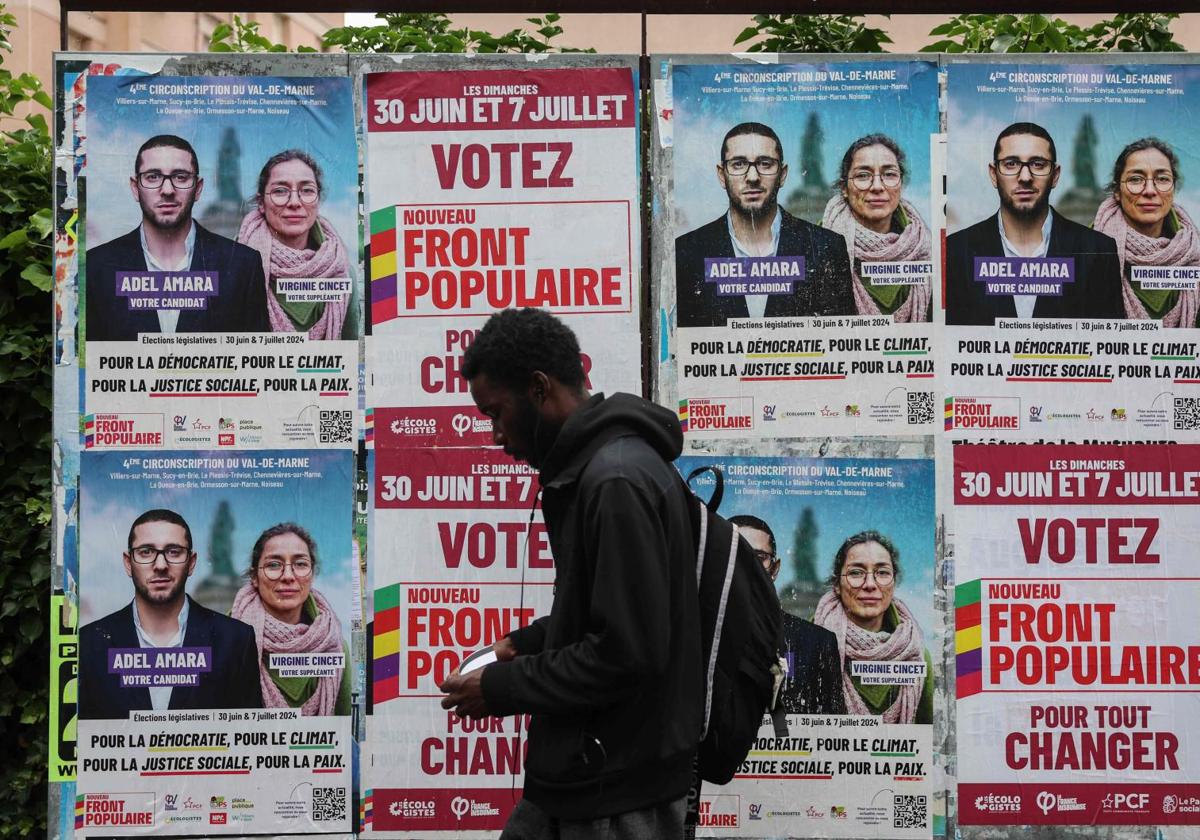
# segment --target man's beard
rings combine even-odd
[[[1000,200],[1003,207],[1012,215],[1023,219],[1035,218],[1043,214],[1050,204],[1051,190],[1045,189],[1035,203],[1028,207],[1017,207],[1011,196],[1004,192],[999,193]]]
[[[172,604],[179,600],[183,597],[187,580],[187,575],[180,578],[171,589],[164,593],[154,594],[146,583],[135,577],[133,581],[136,592],[142,600],[149,604],[160,606]]]
[[[194,197],[189,196],[186,200],[180,201],[181,207],[174,221],[170,222],[160,221],[153,206],[142,205],[143,222],[165,233],[176,232],[186,227],[191,223],[192,211],[195,201]]]
[[[769,218],[773,215],[778,205],[778,194],[782,185],[777,181],[767,194],[761,207],[756,209],[747,207],[742,203],[740,197],[736,193],[729,196],[731,207],[740,214],[747,217],[752,221]]]

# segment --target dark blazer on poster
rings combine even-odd
[[[850,264],[845,241],[840,234],[824,229],[791,215],[780,208],[782,216],[777,256],[804,256],[806,281],[796,284],[793,295],[769,294],[764,317],[788,317],[822,315],[851,315],[856,311],[851,284]],[[704,258],[734,258],[735,254],[728,228],[727,214],[723,214],[715,220],[676,239],[675,248],[677,294],[677,326],[682,327],[724,326],[729,318],[748,318],[749,314],[744,295],[718,296],[714,283],[704,282]]]
[[[189,612],[183,647],[210,647],[212,652],[211,671],[200,674],[197,686],[176,686],[172,688],[169,710],[263,708],[257,648],[253,630],[249,625],[203,607],[189,597]],[[82,719],[124,719],[132,710],[152,710],[149,689],[144,687],[121,687],[119,675],[108,673],[107,656],[109,648],[136,648],[140,647],[132,613],[133,605],[129,604],[116,612],[83,626],[80,631],[78,711]]]
[[[1075,281],[1064,284],[1062,296],[1037,295],[1033,318],[1125,319],[1120,266],[1115,242],[1112,238],[1070,220],[1052,209],[1053,217],[1047,257],[1075,257]],[[973,279],[974,257],[1004,257],[997,213],[970,227],[950,235],[947,239],[946,275],[947,324],[993,326],[995,318],[1013,318],[1018,317],[1012,295],[988,296],[984,284]]]
[[[847,714],[842,684],[842,671],[836,635],[829,630],[785,612],[783,616],[784,653],[789,665],[789,673],[780,695],[784,710],[789,713],[819,715],[838,715]]]
[[[206,310],[184,310],[180,312],[177,329],[179,333],[210,332],[271,332],[266,301],[266,288],[261,256],[257,251],[211,232],[196,223],[196,232],[191,269],[218,272],[218,294],[210,298]],[[86,254],[86,339],[100,341],[135,341],[139,333],[161,333],[157,310],[129,310],[127,298],[115,295],[115,279],[117,271],[146,271],[147,267],[141,243],[140,226],[122,236],[88,250]]]

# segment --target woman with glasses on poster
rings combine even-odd
[[[901,196],[903,182],[906,176],[905,155],[896,142],[884,134],[874,133],[855,140],[843,155],[836,191],[824,210],[822,226],[844,236],[851,263],[852,283],[857,314],[866,315],[890,315],[898,322],[930,321],[932,296],[930,277],[910,285],[877,285],[862,276],[862,262],[890,262],[929,261],[931,241],[929,229],[913,205]]]
[[[341,715],[350,713],[351,699],[348,646],[343,638],[340,622],[325,597],[311,585],[318,568],[317,545],[307,530],[295,523],[280,523],[265,530],[253,545],[249,570],[244,573],[248,580],[235,597],[231,616],[248,624],[254,629],[259,653],[259,672],[264,708],[299,708],[303,715]],[[342,667],[332,669],[332,675],[283,676],[271,663],[271,654],[313,654],[342,653]]]
[[[900,577],[899,552],[888,538],[875,531],[863,531],[846,539],[836,553],[829,591],[819,600],[813,622],[832,631],[837,638],[842,664],[842,687],[848,714],[879,715],[886,723],[932,723],[933,678],[932,665],[919,624],[906,605],[894,595]],[[924,661],[924,677],[902,684],[868,684],[853,672],[854,663]]]
[[[311,156],[299,149],[289,149],[272,156],[262,168],[258,181],[255,207],[243,219],[237,240],[260,252],[266,277],[268,314],[273,332],[303,332],[313,339],[335,340],[353,336],[354,322],[347,315],[351,301],[353,284],[347,250],[330,222],[319,213],[323,189],[321,168]],[[345,292],[326,292],[326,300],[306,300],[279,288],[281,279],[340,279],[346,281]]]
[[[1197,316],[1200,311],[1200,295],[1194,286],[1189,290],[1149,289],[1132,277],[1131,267],[1200,266],[1200,234],[1188,213],[1174,201],[1180,177],[1178,156],[1168,144],[1154,137],[1146,137],[1128,144],[1117,157],[1108,189],[1111,195],[1099,206],[1093,225],[1096,230],[1112,237],[1116,242],[1122,270],[1122,295],[1127,319],[1158,319],[1164,327],[1197,327]]]

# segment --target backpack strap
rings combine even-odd
[[[707,735],[712,706],[713,684],[728,599],[735,569],[739,542],[739,534],[737,526],[733,526],[732,535],[715,623],[706,676],[706,693],[704,719],[701,740]],[[702,521],[706,522],[707,518],[702,515]]]
[[[709,501],[706,506],[713,513],[717,512],[723,498],[723,489],[724,477],[721,469],[712,465],[703,465],[692,470],[687,477],[685,483],[690,487],[692,480],[705,473],[712,473],[715,481],[714,489]]]

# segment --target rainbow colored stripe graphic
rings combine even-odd
[[[972,696],[982,692],[982,642],[981,597],[982,589],[979,579],[955,586],[955,639],[956,661],[956,697],[961,698]]]
[[[373,703],[378,704],[399,697],[400,647],[400,587],[398,583],[375,591],[374,602],[373,669]]]
[[[953,426],[954,409],[953,405],[954,401],[952,396],[945,399],[944,420],[944,429],[948,431],[952,430]]]
[[[84,820],[85,808],[84,804],[85,800],[85,795],[77,795],[75,802],[75,829],[80,831],[84,826]]]
[[[95,430],[95,421],[94,414],[89,414],[85,416],[84,429],[84,438],[85,448],[89,449],[94,447],[95,438],[94,434]]]
[[[374,408],[369,408],[365,410],[364,430],[365,434],[365,442],[371,443],[375,440],[374,412]]]
[[[364,830],[371,825],[373,818],[373,789],[367,789],[364,793],[360,807],[360,822]]]
[[[685,434],[688,431],[689,421],[689,401],[685,399],[679,401],[679,418],[682,430]]]
[[[369,270],[370,284],[371,324],[380,324],[396,318],[398,305],[397,288],[397,238],[396,207],[390,206],[370,213],[370,261]]]

